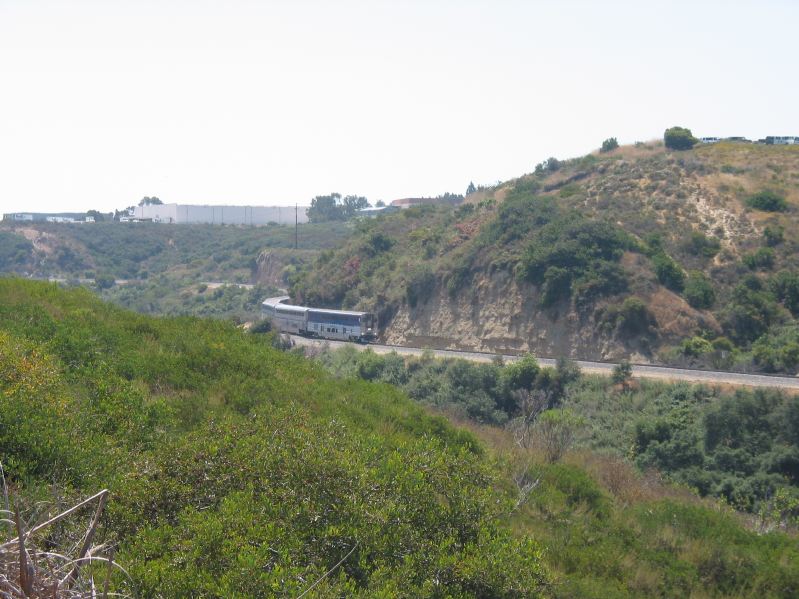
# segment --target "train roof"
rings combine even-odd
[[[263,306],[275,307],[280,304],[287,305],[282,303],[290,299],[290,297],[286,295],[284,296],[278,296],[265,299],[262,303]]]
[[[351,311],[337,310],[327,309],[311,308],[307,308],[311,312],[333,314],[355,316],[360,316],[372,313],[360,311]]]
[[[283,303],[291,298],[288,296],[275,296],[277,297],[268,298],[262,302],[262,305],[272,308],[280,308],[288,311],[299,312],[311,311],[316,313],[355,316],[360,316],[372,313],[359,311],[350,311],[314,308],[294,305]]]

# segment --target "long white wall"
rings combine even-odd
[[[275,222],[279,224],[295,224],[295,206],[222,206],[162,204],[154,205],[136,206],[134,216],[140,219],[150,219],[157,222],[184,224],[222,224],[245,225],[265,225],[271,222]],[[298,223],[304,223],[308,222],[307,212],[308,206],[299,206],[296,212]]]

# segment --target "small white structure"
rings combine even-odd
[[[766,144],[775,145],[792,145],[799,144],[799,136],[768,136],[764,139]]]
[[[716,143],[722,140],[719,139],[721,138],[715,137],[702,137],[701,139],[700,137],[700,142],[705,144],[710,143]]]
[[[296,223],[308,223],[307,206],[238,206],[188,205],[170,204],[149,204],[135,207],[133,217],[138,220],[150,220],[154,222],[182,224],[219,224],[242,225],[292,224]]]

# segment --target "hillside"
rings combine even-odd
[[[286,278],[301,265],[313,259],[321,249],[338,246],[351,231],[342,223],[302,225],[299,229],[296,250],[294,226],[249,227],[102,222],[91,224],[20,223],[3,222],[0,226],[0,273],[10,273],[37,278],[52,278],[94,288],[106,299],[143,313],[156,314],[211,316],[250,320],[258,317],[262,300],[286,285]]]
[[[355,552],[314,596],[393,596],[400,587],[407,596],[424,596],[442,584],[455,596],[537,596],[547,576],[533,540],[511,538],[502,514],[509,499],[496,487],[496,478],[474,437],[430,416],[391,388],[333,379],[300,357],[278,352],[262,339],[220,322],[192,319],[152,319],[103,304],[84,291],[65,292],[52,285],[0,279],[0,399],[0,456],[14,493],[26,493],[30,501],[85,494],[106,486],[112,494],[104,524],[105,540],[119,544],[118,557],[133,578],[139,596],[284,596],[295,597],[348,553]]]
[[[112,543],[131,580],[118,574],[113,585],[145,597],[295,597],[331,571],[309,596],[416,597],[730,596],[791,597],[799,590],[799,573],[795,539],[780,533],[754,534],[734,511],[635,475],[621,463],[578,455],[553,465],[532,454],[517,454],[495,439],[489,447],[472,434],[432,416],[390,385],[334,378],[303,357],[273,349],[268,338],[244,332],[225,322],[187,318],[150,318],[104,304],[85,290],[63,291],[55,285],[0,278],[0,459],[23,512],[35,518],[43,502],[69,504],[106,486],[112,491],[97,541]],[[76,540],[77,531],[64,524],[47,541]],[[517,489],[537,479],[529,497]],[[490,442],[494,432],[475,431]]]
[[[297,279],[291,290],[297,301],[378,311],[383,340],[391,343],[493,351],[512,350],[592,359],[631,359],[728,368],[794,372],[799,364],[799,254],[799,148],[725,142],[680,152],[667,151],[659,141],[563,161],[551,159],[537,166],[533,173],[469,196],[458,209],[418,207],[363,223],[341,249],[325,252]]]

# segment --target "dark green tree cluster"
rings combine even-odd
[[[605,153],[610,152],[618,148],[619,146],[617,139],[614,136],[603,141],[600,150],[601,153]]]
[[[349,195],[342,198],[341,194],[337,193],[332,193],[328,195],[318,196],[312,199],[310,208],[307,213],[310,222],[317,223],[348,220],[357,214],[358,211],[369,206],[367,198],[361,196]]]
[[[748,207],[767,212],[784,212],[788,209],[788,205],[784,197],[771,190],[763,190],[747,198],[746,203]]]
[[[536,231],[521,260],[519,270],[521,277],[542,287],[542,300],[545,305],[551,305],[559,300],[573,296],[579,301],[587,302],[599,297],[624,291],[627,287],[626,275],[618,263],[623,251],[633,247],[631,240],[621,229],[610,223],[588,220],[574,215],[555,217]]]
[[[543,409],[557,408],[565,396],[567,387],[580,377],[579,369],[570,361],[559,361],[556,368],[541,368],[532,356],[528,355],[507,364],[501,363],[479,364],[460,359],[442,360],[429,355],[407,359],[395,354],[379,355],[369,350],[358,352],[347,348],[324,353],[318,358],[332,374],[342,377],[357,377],[372,381],[381,381],[400,387],[412,398],[421,403],[460,414],[478,422],[489,424],[502,424],[519,415],[524,394],[537,393],[545,397]]]
[[[11,231],[0,231],[0,272],[8,273],[17,272],[21,272],[33,265],[33,244],[23,236]]]
[[[675,126],[666,130],[664,134],[664,143],[667,148],[675,150],[690,150],[698,141],[692,134],[690,129]]]
[[[661,407],[660,416],[638,422],[635,429],[635,451],[637,463],[643,467],[654,467],[695,488],[702,494],[723,497],[735,506],[748,511],[756,511],[782,487],[799,499],[799,400],[766,390],[742,391],[707,404],[703,403],[704,390],[679,388],[658,400]]]

